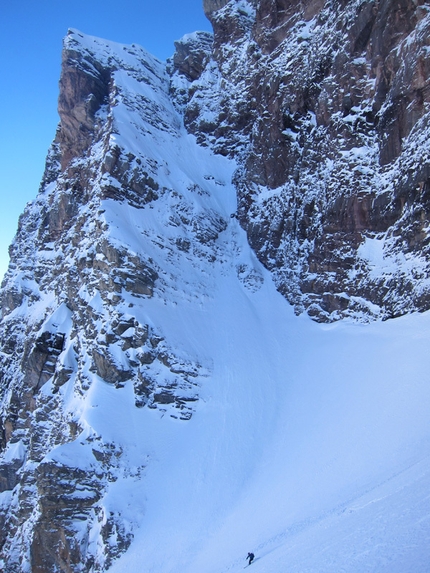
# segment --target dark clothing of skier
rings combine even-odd
[[[249,565],[251,564],[254,559],[254,554],[251,552],[249,552],[247,556],[247,558],[249,561]]]

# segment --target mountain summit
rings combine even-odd
[[[119,573],[142,570],[160,573],[215,573],[241,570],[251,549],[259,571],[425,573],[428,569],[430,401],[428,342],[430,325],[429,236],[430,194],[430,8],[422,1],[204,0],[203,7],[215,33],[195,32],[177,40],[175,54],[164,64],[137,45],[121,45],[70,30],[64,41],[59,102],[60,121],[38,195],[21,216],[1,292],[0,569],[6,573]]]

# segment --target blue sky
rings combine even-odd
[[[4,275],[8,262],[7,250],[17,229],[18,218],[27,203],[36,196],[43,172],[47,150],[54,137],[58,121],[57,104],[62,42],[68,28],[76,28],[88,34],[123,43],[137,43],[159,58],[164,60],[174,53],[173,42],[185,34],[198,30],[211,30],[210,24],[204,16],[201,0],[166,0],[159,2],[144,0],[75,0],[69,3],[58,0],[2,0],[0,7],[0,57],[1,75],[0,104],[0,201],[0,277]]]

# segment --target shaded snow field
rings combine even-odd
[[[133,312],[149,317],[173,347],[202,362],[211,372],[201,388],[197,411],[189,422],[181,422],[153,411],[134,409],[132,387],[117,390],[99,381],[93,385],[82,417],[104,439],[121,445],[131,468],[146,465],[143,475],[114,483],[106,502],[138,526],[130,550],[111,567],[112,573],[139,571],[163,573],[232,572],[242,570],[248,550],[256,553],[255,572],[333,572],[424,573],[430,570],[430,409],[430,361],[428,351],[430,312],[367,325],[345,322],[319,326],[306,317],[297,317],[255,259],[236,220],[232,219],[218,241],[233,246],[229,262],[182,261],[170,293],[177,293],[176,299],[155,297]],[[249,290],[237,279],[237,265],[246,261],[265,279],[258,290]],[[124,207],[123,217],[130,221],[136,211]],[[114,221],[121,237],[120,212],[117,208]],[[196,297],[180,296],[195,284]],[[129,224],[128,244],[133,244],[132,230],[138,226]]]
[[[218,238],[219,259],[214,262],[185,256],[165,256],[165,297],[155,297],[133,312],[151,320],[174,348],[208,366],[211,374],[201,387],[196,414],[185,424],[154,412],[133,410],[131,388],[122,414],[115,391],[103,384],[89,423],[107,440],[118,441],[118,426],[112,428],[111,419],[120,419],[121,444],[138,467],[145,458],[149,461],[142,479],[128,485],[128,512],[140,507],[140,523],[130,550],[110,569],[114,573],[130,571],[206,573],[242,570],[248,550],[256,553],[255,570],[269,573],[273,571],[318,572],[429,572],[430,487],[430,367],[428,352],[430,313],[365,325],[345,322],[320,326],[306,317],[296,317],[284,298],[276,291],[270,277],[255,258],[236,219],[229,219],[228,227]],[[170,211],[162,202],[140,213],[125,205],[105,214],[111,225],[112,240],[125,238],[132,249],[142,248],[142,228],[150,236]],[[228,180],[231,164],[202,150],[194,151],[194,160],[182,168],[199,181],[196,166],[203,166],[219,180]],[[201,200],[227,217],[234,209],[234,189],[229,184]],[[237,277],[237,267],[245,266],[264,279],[257,290],[247,288]],[[160,262],[160,257],[149,243],[143,250]],[[105,400],[112,400],[114,411],[106,416]],[[164,225],[163,236],[177,232]],[[119,488],[116,503],[125,505]],[[186,196],[186,180],[180,192]],[[172,173],[178,186],[179,174]]]
[[[422,573],[430,571],[430,511],[429,416],[430,394],[428,344],[430,313],[367,325],[341,323],[322,327],[305,318],[297,318],[267,279],[262,290],[250,295],[228,281],[220,287],[216,297],[204,310],[176,308],[177,337],[193,341],[196,351],[214,357],[214,375],[202,390],[200,407],[189,423],[146,418],[134,422],[134,431],[127,432],[129,441],[150,444],[157,457],[150,462],[144,480],[134,483],[135,494],[144,505],[141,526],[127,554],[112,567],[112,573],[129,571],[206,573],[242,570],[248,550],[256,553],[255,571]],[[166,327],[170,323],[169,308],[165,310]]]

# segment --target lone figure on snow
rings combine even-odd
[[[247,556],[247,558],[249,561],[249,565],[251,564],[254,559],[254,554],[251,552],[249,552]]]

